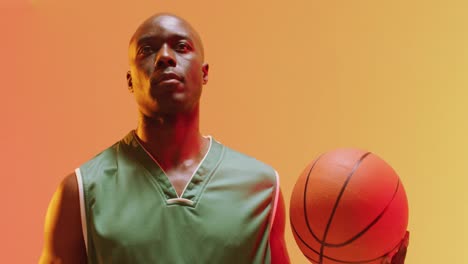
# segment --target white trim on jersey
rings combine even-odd
[[[183,190],[180,195],[177,192],[171,182],[171,185],[174,190],[176,194],[177,198],[175,198],[167,200],[168,204],[173,204],[178,202],[187,203],[182,201],[187,199],[182,198],[188,186],[192,181],[193,178],[208,155],[211,149],[212,143],[212,137],[210,136],[203,136],[204,138],[208,138],[209,140],[209,145],[208,149],[194,171],[193,172],[190,178],[187,182]],[[136,134],[135,130],[133,130],[133,133],[134,137],[140,146],[147,154],[157,165],[161,170],[165,176],[169,179],[166,172],[164,171],[162,167],[149,151],[145,148]]]
[[[88,240],[87,231],[86,212],[85,208],[84,191],[83,183],[80,168],[75,168],[75,173],[78,185],[79,192],[80,212],[81,217],[82,231],[85,244],[86,252],[88,255],[88,246],[87,244]]]
[[[273,226],[276,215],[277,207],[280,196],[280,184],[279,175],[277,171],[275,169],[276,181],[276,186],[274,198],[272,213],[270,228],[270,232]]]
[[[182,197],[186,190],[189,184],[191,183],[194,176],[198,171],[200,167],[207,157],[211,149],[212,145],[212,137],[210,136],[206,136],[208,137],[203,136],[204,138],[208,138],[209,140],[209,145],[208,149],[205,154],[201,161],[199,163],[195,170],[193,172],[189,180],[186,184],[180,196],[178,197],[183,199]],[[193,205],[193,202],[192,203]]]

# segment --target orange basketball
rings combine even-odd
[[[306,167],[295,184],[290,203],[290,221],[294,236],[302,252],[312,263],[327,264],[359,263],[374,264],[380,264],[385,255],[396,248],[404,236],[407,229],[408,217],[408,206],[407,199],[403,185],[395,171],[384,161],[374,154],[365,151],[354,149],[340,149],[323,154]]]

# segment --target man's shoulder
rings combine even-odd
[[[84,166],[92,164],[98,162],[109,161],[113,161],[116,159],[116,155],[119,151],[119,149],[121,146],[121,142],[119,141],[99,152],[90,158],[81,165]]]
[[[127,134],[126,136],[104,149],[99,152],[83,163],[80,167],[80,169],[88,169],[96,167],[101,167],[107,164],[109,165],[117,163],[118,156],[122,153],[124,153],[127,145],[132,144],[131,137]]]

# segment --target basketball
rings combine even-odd
[[[339,149],[321,155],[307,166],[299,177],[294,187],[290,202],[290,223],[296,241],[303,254],[313,263],[328,264],[358,263],[363,264],[380,264],[384,256],[396,248],[406,233],[408,221],[408,203],[403,185],[399,177],[390,165],[373,153],[356,149]]]

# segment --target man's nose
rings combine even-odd
[[[163,44],[158,53],[156,57],[155,64],[156,68],[160,68],[175,67],[176,65],[175,55],[173,50],[166,44]]]

